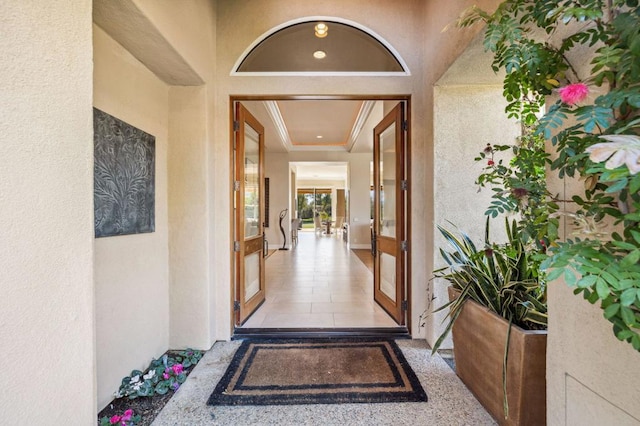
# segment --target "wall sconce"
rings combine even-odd
[[[328,26],[324,23],[319,23],[314,26],[315,31],[315,36],[319,38],[323,38],[327,36],[328,32]]]

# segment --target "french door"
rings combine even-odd
[[[405,288],[406,274],[406,252],[408,248],[407,234],[405,222],[407,200],[406,157],[406,142],[404,126],[404,105],[401,101],[393,110],[388,113],[374,129],[374,165],[373,170],[374,214],[372,229],[372,253],[374,257],[374,300],[400,325],[406,325],[406,292]]]
[[[235,212],[234,241],[235,265],[235,297],[234,308],[236,325],[242,325],[248,318],[265,300],[265,258],[267,250],[265,246],[264,227],[265,218],[264,155],[264,127],[248,111],[241,103],[236,103],[234,127],[235,134],[234,163],[234,208]]]

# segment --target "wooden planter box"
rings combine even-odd
[[[457,374],[480,402],[500,425],[546,425],[546,354],[547,332],[524,330],[516,326],[512,327],[508,357],[507,376],[507,393],[509,408],[508,419],[504,417],[502,377],[504,352],[508,322],[473,301],[467,301],[464,306],[452,329],[456,370]],[[458,293],[450,287],[449,292],[450,299],[456,298]]]

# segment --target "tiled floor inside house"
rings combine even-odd
[[[342,239],[342,233],[327,235],[304,230],[298,233],[298,243],[289,250],[277,251],[266,260],[266,302],[243,324],[243,328],[319,328],[398,327],[394,320],[373,300],[373,275],[367,266],[349,249]]]

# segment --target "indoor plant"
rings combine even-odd
[[[451,285],[449,293],[451,301],[437,310],[449,309],[449,321],[433,348],[435,353],[449,332],[453,330],[456,372],[487,410],[502,424],[545,424],[546,391],[545,373],[546,361],[546,305],[546,290],[544,281],[538,271],[539,263],[515,221],[505,220],[508,241],[502,245],[489,243],[489,217],[487,217],[484,247],[478,248],[466,234],[457,235],[439,226],[440,232],[453,250],[448,252],[441,248],[440,253],[447,266],[436,271],[436,277],[446,279]]]

